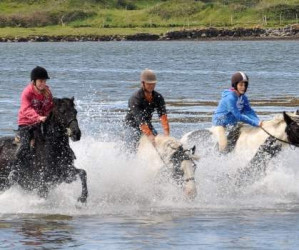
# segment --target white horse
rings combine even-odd
[[[265,174],[267,164],[269,160],[278,154],[283,147],[290,145],[295,147],[299,147],[299,116],[298,111],[294,114],[289,113],[289,114],[284,113],[275,117],[271,120],[263,122],[262,128],[258,127],[254,127],[246,125],[242,125],[237,128],[232,135],[228,135],[229,140],[228,143],[229,151],[236,154],[243,161],[248,163],[246,167],[239,171],[240,178],[245,182],[252,181],[249,179],[256,179],[257,177]],[[215,133],[215,129],[213,127],[209,129],[194,131],[184,135],[181,140],[184,145],[195,144],[202,150],[201,155],[210,154],[217,149],[217,136]]]
[[[137,154],[139,158],[144,159],[149,163],[148,166],[153,170],[154,176],[160,173],[165,170],[171,176],[180,184],[182,184],[185,193],[188,197],[193,198],[197,195],[197,192],[195,182],[195,173],[196,165],[194,161],[198,159],[198,157],[194,155],[195,151],[195,147],[188,149],[184,149],[181,143],[177,140],[175,138],[161,135],[157,135],[155,138],[155,148],[146,136],[142,136],[140,140]]]

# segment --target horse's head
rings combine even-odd
[[[299,120],[299,116],[297,113],[292,116],[292,118],[287,114],[285,112],[283,113],[284,121],[285,121],[287,126],[286,127],[285,131],[287,135],[288,141],[292,144],[296,146],[299,146],[299,123],[298,125]]]
[[[193,198],[197,195],[197,192],[195,182],[195,176],[196,164],[194,160],[199,159],[194,155],[195,153],[196,147],[194,146],[190,149],[184,149],[182,145],[180,145],[180,146],[176,148],[170,159],[170,160],[174,167],[174,178],[179,180],[181,179],[184,183],[184,191],[187,196]]]
[[[53,113],[55,117],[59,122],[62,127],[66,129],[68,135],[73,141],[77,141],[80,140],[81,136],[81,131],[78,124],[77,115],[77,111],[75,107],[74,101],[74,97],[70,98],[54,98],[53,100],[54,104]]]
[[[195,146],[190,149],[185,149],[182,144],[178,142],[175,138],[170,137],[156,136],[156,146],[161,155],[161,157],[165,159],[168,166],[172,165],[173,176],[178,182],[182,182],[185,194],[190,198],[194,198],[197,194],[195,182],[195,174],[196,166],[195,161],[199,158],[193,154],[195,154]]]

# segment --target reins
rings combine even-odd
[[[165,166],[167,170],[168,168],[168,166],[164,160],[162,156],[159,152],[157,148],[156,149],[155,145],[152,144],[153,147],[157,153],[164,166],[164,168]]]
[[[67,126],[66,127],[68,128],[72,122],[77,121],[78,123],[77,118],[74,118],[69,121],[68,122]]]
[[[169,169],[168,165],[165,161],[160,153],[156,147],[152,144],[152,145],[157,153],[164,166],[164,168]],[[192,178],[188,178],[184,180],[184,182],[188,182],[193,180],[193,181],[195,180],[194,177],[190,177]],[[194,159],[189,158],[188,160],[191,160],[194,165],[196,166],[196,165],[193,160]],[[186,151],[188,151],[187,149]]]
[[[265,129],[262,127],[260,127],[263,131],[271,137],[274,138],[274,139],[279,141],[290,145],[291,146],[299,147],[299,145],[297,144],[291,143],[291,142],[280,139],[270,133]]]

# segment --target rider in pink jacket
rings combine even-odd
[[[43,120],[42,117],[47,116],[50,112],[53,106],[53,104],[52,95],[48,86],[46,84],[45,89],[45,91],[48,92],[48,95],[45,95],[37,90],[35,85],[31,83],[23,90],[21,97],[21,105],[18,116],[18,125],[20,126],[24,126],[31,125],[39,123]]]
[[[31,81],[25,88],[22,93],[21,98],[21,106],[19,110],[18,116],[18,120],[20,140],[21,145],[16,154],[16,169],[20,169],[20,166],[26,167],[30,167],[30,141],[33,137],[33,134],[35,130],[40,128],[40,124],[44,122],[51,111],[53,107],[53,99],[52,94],[49,88],[46,84],[47,79],[50,79],[47,72],[44,68],[37,66],[31,72]]]

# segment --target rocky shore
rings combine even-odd
[[[164,34],[158,35],[146,33],[138,33],[134,35],[97,35],[75,36],[71,35],[65,36],[40,36],[18,37],[0,38],[0,42],[72,42],[76,41],[80,42],[89,41],[151,41],[184,40],[251,40],[284,39],[299,39],[299,25],[293,25],[282,28],[271,28],[267,29],[257,28],[246,28],[224,29],[211,28],[197,29],[185,29],[178,31],[171,31]]]

